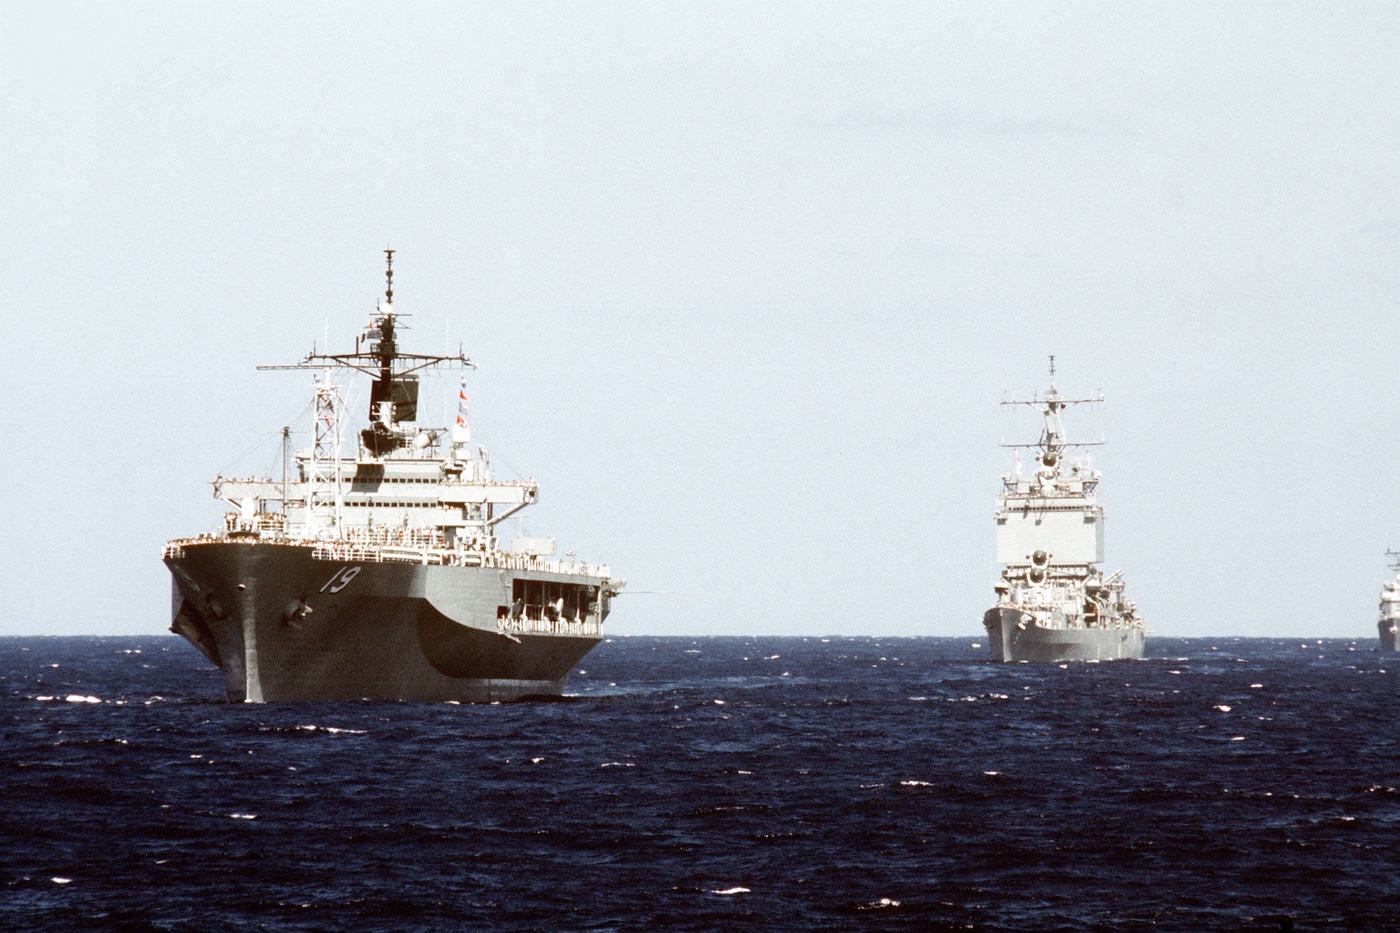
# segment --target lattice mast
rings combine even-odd
[[[332,382],[331,371],[328,367],[316,380],[314,396],[314,438],[309,460],[307,482],[307,529],[309,537],[343,539],[343,496],[343,403],[338,386]]]

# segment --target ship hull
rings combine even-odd
[[[1378,624],[1378,628],[1381,650],[1389,652],[1400,650],[1397,646],[1397,623],[1390,620],[1381,620]]]
[[[983,621],[989,637],[991,660],[1003,662],[1029,661],[1035,662],[1098,661],[1142,658],[1144,649],[1144,633],[1139,627],[1061,629],[1040,627],[1027,613],[1012,608],[998,607],[985,612]]]
[[[492,568],[427,565],[393,561],[348,562],[313,558],[310,546],[212,542],[187,545],[165,559],[172,572],[172,631],[190,641],[223,671],[230,701],[381,700],[483,702],[562,693],[570,671],[602,638],[579,623],[543,623],[551,632],[504,632],[498,619],[511,602],[511,585],[517,577],[599,585],[600,579]]]

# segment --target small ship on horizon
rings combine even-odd
[[[1007,400],[1001,404],[1030,406],[1042,414],[1045,423],[1039,442],[1004,446],[1034,450],[1039,467],[1029,476],[1022,476],[1018,452],[1016,472],[1004,474],[997,502],[996,560],[1004,567],[996,587],[997,605],[984,614],[992,661],[1061,661],[1142,658],[1146,631],[1133,602],[1125,598],[1123,571],[1104,576],[1097,566],[1104,558],[1104,511],[1096,497],[1101,474],[1092,469],[1088,455],[1066,456],[1068,450],[1102,443],[1069,443],[1066,438],[1061,412],[1071,405],[1103,401],[1102,397],[1071,399],[1060,396],[1055,384],[1054,356],[1050,357],[1050,389],[1028,401]]]
[[[1393,652],[1400,650],[1400,645],[1397,645],[1397,629],[1400,629],[1400,552],[1387,551],[1387,556],[1390,560],[1392,570],[1396,571],[1395,576],[1383,584],[1380,596],[1378,628],[1380,647],[1382,651]]]
[[[433,356],[399,351],[400,314],[393,307],[393,250],[387,250],[386,292],[352,353],[309,353],[299,364],[259,368],[314,370],[312,445],[290,459],[289,430],[284,428],[283,479],[215,478],[213,495],[233,506],[219,532],[168,541],[162,557],[172,573],[172,631],[186,638],[223,671],[230,701],[339,700],[492,701],[561,693],[572,667],[600,641],[612,599],[625,585],[604,566],[556,558],[553,538],[517,538],[504,550],[495,527],[538,499],[534,480],[495,481],[485,447],[472,447],[463,377],[455,426],[438,428],[417,427],[418,371],[441,366],[472,367],[465,355]],[[348,420],[335,372],[371,375],[368,427],[358,433],[354,457],[342,455]]]

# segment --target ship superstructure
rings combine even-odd
[[[1400,552],[1386,551],[1395,575],[1392,579],[1384,583],[1380,595],[1378,629],[1380,646],[1383,651],[1394,652],[1400,649],[1397,645],[1397,630],[1400,630]]]
[[[259,368],[314,370],[311,443],[293,454],[285,427],[281,478],[215,478],[213,495],[233,506],[217,533],[169,541],[163,556],[173,575],[173,631],[190,640],[224,672],[230,700],[252,702],[305,699],[492,700],[561,693],[570,670],[601,638],[601,626],[623,581],[613,578],[607,566],[556,558],[553,538],[515,538],[504,548],[497,526],[539,498],[534,480],[496,481],[485,447],[472,445],[465,376],[461,384],[455,425],[417,426],[419,371],[437,367],[471,368],[467,357],[408,354],[398,348],[403,316],[393,306],[393,250],[387,250],[386,294],[350,353],[309,353],[299,364]],[[368,427],[352,434],[337,374],[371,375]]]
[[[1104,511],[1097,498],[1101,476],[1086,453],[1070,453],[1102,442],[1068,442],[1061,413],[1068,407],[1102,399],[1061,397],[1055,385],[1054,356],[1050,357],[1050,389],[1028,401],[1006,400],[1002,404],[1030,406],[1043,416],[1044,427],[1037,443],[1003,445],[1018,449],[1016,470],[1002,476],[1002,490],[997,499],[996,559],[1004,568],[996,586],[997,604],[983,615],[993,661],[1054,661],[1141,658],[1146,634],[1133,602],[1125,598],[1123,571],[1105,575],[1098,566],[1104,559]],[[1019,449],[1030,449],[1037,465],[1029,474],[1022,474]]]

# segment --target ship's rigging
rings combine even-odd
[[[399,352],[397,342],[397,332],[408,327],[399,320],[410,316],[393,310],[393,249],[386,249],[386,293],[362,334],[356,338],[354,351],[349,353],[319,353],[315,347],[300,362],[287,365],[259,366],[259,370],[322,370],[347,369],[373,377],[368,415],[370,427],[360,432],[360,443],[371,456],[380,457],[411,444],[417,432],[398,427],[403,423],[416,421],[419,383],[416,372],[435,367],[476,368],[460,347],[457,355],[436,355]],[[428,440],[437,440],[433,432]]]

